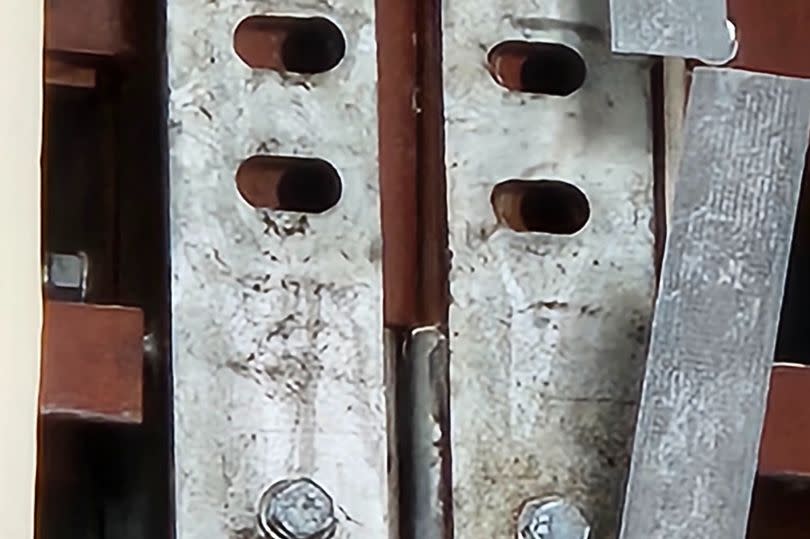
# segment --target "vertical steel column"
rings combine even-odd
[[[451,412],[456,538],[481,539],[515,537],[517,515],[526,505],[557,494],[581,509],[598,539],[615,535],[636,407],[654,291],[653,214],[653,177],[649,62],[612,56],[607,26],[607,3],[598,0],[445,2],[444,20],[445,96],[450,242],[452,252],[450,330]],[[566,96],[505,90],[486,69],[487,53],[506,41],[529,42],[510,46],[513,53],[489,68],[510,86],[553,87],[566,76],[571,52],[580,56],[588,70],[581,88]],[[537,224],[554,225],[573,211],[572,200],[541,184],[542,179],[568,183],[562,193],[581,192],[588,199],[589,223],[574,235],[557,235]],[[513,216],[532,232],[516,232],[505,225]],[[501,183],[511,179],[529,180],[512,193]],[[494,200],[501,188],[507,203]],[[538,43],[560,47],[531,49]]]
[[[258,497],[269,484],[301,476],[314,480],[333,500],[338,537],[378,539],[388,536],[388,482],[382,346],[381,247],[378,186],[375,16],[373,0],[286,0],[281,2],[180,0],[169,2],[168,23],[170,88],[171,188],[177,538],[182,539],[254,537]],[[333,70],[312,76],[250,68],[233,52],[234,28],[251,15],[324,17],[336,24],[346,39],[345,56]],[[240,162],[254,155],[318,158],[333,164],[342,179],[342,197],[335,207],[317,216],[253,208],[240,198],[234,178]],[[283,56],[285,45],[258,37],[259,50]]]

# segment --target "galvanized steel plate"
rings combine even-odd
[[[726,0],[610,0],[611,39],[613,52],[678,57],[703,60],[708,63],[726,64],[736,53],[736,44],[727,22],[727,9]]]
[[[789,252],[810,128],[810,81],[725,69],[699,68],[694,71],[685,124],[684,145],[653,328],[625,503],[621,539],[678,538],[741,539],[745,536]]]
[[[472,0],[444,3],[444,70],[450,247],[452,251],[450,329],[450,382],[455,538],[486,539],[516,537],[518,512],[527,500],[557,494],[579,507],[593,525],[595,538],[611,537],[617,533],[620,498],[625,479],[654,292],[653,235],[651,229],[653,180],[648,61],[614,56],[607,45],[606,2]],[[511,178],[565,180],[583,191],[591,203],[590,223],[575,237],[515,232],[499,224],[490,202],[495,185]],[[483,65],[488,50],[504,40],[563,42],[581,51],[589,69],[584,86],[566,98],[510,92],[496,84]]]
[[[373,0],[287,0],[269,3],[256,0],[176,0],[168,3],[168,41],[170,86],[171,214],[177,538],[182,539],[253,538],[257,501],[265,486],[297,475],[313,478],[334,500],[339,521],[336,538],[379,539],[388,536],[388,498],[381,306],[381,238],[378,200],[375,25]],[[338,25],[346,37],[346,56],[334,70],[311,77],[250,69],[233,53],[233,31],[242,18],[255,15],[326,16]],[[233,178],[241,161],[255,154],[292,155],[325,159],[337,168],[343,180],[342,198],[336,207],[321,215],[303,215],[253,209],[239,195]]]

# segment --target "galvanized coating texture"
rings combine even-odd
[[[727,24],[727,11],[726,0],[610,0],[611,41],[614,52],[679,57],[704,60],[708,63],[725,63],[731,59],[736,51],[736,44]]]
[[[652,334],[625,503],[621,539],[647,539],[651,537],[737,539],[745,536],[786,271],[810,126],[810,81],[726,69],[696,68],[686,115],[683,151]]]

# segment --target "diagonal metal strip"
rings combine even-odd
[[[612,48],[615,53],[624,53],[679,57],[704,60],[708,63],[724,63],[733,57],[735,47],[727,27],[727,11],[726,0],[610,0],[610,15]]]
[[[810,81],[725,69],[696,68],[686,115],[684,148],[656,310],[624,508],[621,539],[646,539],[651,537],[733,539],[745,536],[789,251],[810,127]]]

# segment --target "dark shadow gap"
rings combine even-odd
[[[781,312],[775,355],[775,360],[810,365],[810,317],[805,310],[810,293],[810,166],[806,166],[792,243],[786,283]]]

